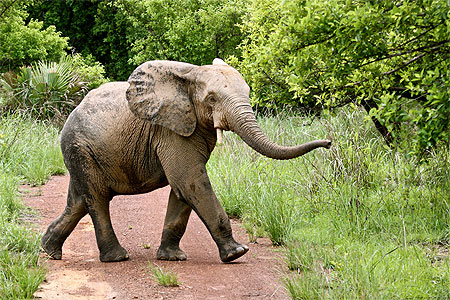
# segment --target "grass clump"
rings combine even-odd
[[[178,277],[176,273],[164,269],[160,266],[156,265],[156,266],[151,263],[149,263],[149,267],[155,280],[161,285],[167,287],[176,287],[180,285],[181,285],[181,283],[178,279]]]
[[[35,185],[44,183],[51,174],[61,174],[65,172],[62,156],[58,144],[58,130],[47,124],[19,114],[3,115],[0,121],[0,271],[0,299],[33,299],[33,294],[45,277],[45,271],[38,263],[40,248],[39,235],[29,228],[30,224],[24,221],[25,207],[21,201],[18,189],[20,184],[29,183]]]
[[[19,177],[21,181],[27,182],[32,185],[40,185],[46,182],[51,174],[65,174],[65,169],[59,144],[59,130],[46,122],[37,121],[18,113],[14,114],[4,115],[0,121],[0,159],[1,157],[0,167],[3,173]]]
[[[365,113],[356,109],[343,109],[338,113],[319,119],[310,119],[288,114],[260,119],[260,126],[270,138],[280,144],[291,145],[328,137],[334,141],[331,150],[319,149],[296,159],[285,161],[272,160],[259,155],[233,134],[225,134],[224,145],[214,151],[208,164],[209,172],[215,192],[229,214],[241,218],[252,240],[262,235],[269,236],[274,245],[284,245],[287,270],[284,279],[285,286],[293,299],[448,299],[450,294],[450,261],[448,257],[450,238],[450,156],[448,149],[444,147],[427,154],[428,162],[424,164],[404,151],[387,148],[372,124],[364,121]]]

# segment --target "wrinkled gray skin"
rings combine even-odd
[[[186,255],[178,246],[184,233],[192,209],[197,213],[208,229],[218,247],[221,260],[227,263],[247,253],[248,247],[234,241],[228,217],[214,194],[205,166],[216,143],[216,129],[232,130],[254,149],[263,155],[277,159],[290,159],[304,154],[318,147],[330,148],[331,142],[327,140],[320,140],[293,147],[283,147],[270,142],[260,131],[249,102],[249,87],[237,71],[220,60],[215,60],[213,65],[197,66],[184,63],[164,61],[153,61],[144,63],[133,72],[127,82],[108,83],[90,92],[68,118],[61,135],[61,145],[65,163],[71,176],[66,208],[58,218],[51,223],[42,239],[42,247],[53,259],[61,259],[63,243],[83,216],[89,213],[94,225],[101,261],[108,262],[128,259],[127,251],[119,244],[111,224],[109,209],[109,203],[115,195],[146,193],[170,184],[171,189],[161,242],[157,255],[158,260],[186,260]]]

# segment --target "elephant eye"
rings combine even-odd
[[[205,102],[208,103],[214,104],[216,101],[216,99],[213,94],[208,94],[206,98],[205,97]]]

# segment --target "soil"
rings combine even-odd
[[[181,262],[156,261],[156,252],[159,244],[170,188],[163,188],[148,194],[115,197],[111,203],[111,217],[116,234],[122,246],[127,249],[131,259],[126,261],[113,263],[103,263],[99,261],[93,226],[89,216],[84,217],[64,244],[62,260],[47,260],[42,253],[42,262],[48,270],[48,276],[34,296],[40,299],[189,299],[288,299],[280,280],[283,263],[276,248],[272,247],[269,240],[260,238],[257,243],[249,243],[248,236],[237,220],[231,220],[235,239],[248,245],[250,249],[248,253],[234,262],[225,264],[220,261],[218,250],[205,226],[193,212],[186,232],[181,242],[181,247],[187,254],[189,260]],[[39,231],[43,232],[47,227],[63,210],[65,206],[69,176],[55,176],[46,185],[38,188],[22,187],[25,203],[35,209],[39,216],[35,221]],[[149,263],[177,273],[181,285],[177,287],[164,287],[158,284],[149,270]],[[146,207],[150,200],[154,209],[150,210]]]

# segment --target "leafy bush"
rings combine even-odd
[[[16,69],[24,65],[33,63],[39,60],[58,60],[65,55],[68,45],[68,38],[62,37],[60,33],[56,31],[55,26],[49,26],[44,29],[43,23],[35,20],[31,20],[25,25],[25,20],[28,15],[24,9],[25,1],[19,1],[5,0],[0,2],[0,64],[0,72]]]
[[[4,73],[0,80],[1,87],[4,91],[4,99],[2,105],[5,109],[13,111],[28,111],[34,116],[38,118],[52,120],[56,123],[62,123],[71,111],[82,99],[89,89],[97,86],[106,81],[103,76],[104,71],[101,65],[97,63],[91,63],[91,67],[79,54],[74,56],[65,56],[58,62],[49,62],[41,61],[32,65],[31,67],[22,67],[17,73],[11,72]]]
[[[401,1],[350,1],[342,0],[326,1],[316,0],[304,1],[252,0],[243,22],[242,29],[246,37],[241,44],[242,58],[229,60],[238,68],[253,89],[252,103],[271,108],[284,104],[321,111],[323,107],[334,108],[353,103],[363,106],[378,129],[388,143],[392,145],[405,143],[405,150],[422,156],[424,151],[440,145],[449,145],[450,135],[450,70],[450,42],[448,29],[450,25],[450,3],[445,0]]]
[[[133,0],[116,1],[118,8],[125,12],[129,21],[133,26],[130,30],[134,36],[131,51],[132,55],[131,59],[134,63],[139,64],[150,59],[165,59],[182,61],[200,65],[211,64],[214,58],[218,57],[225,58],[233,54],[238,56],[236,47],[242,39],[242,35],[236,24],[240,23],[246,7],[244,0],[231,0],[223,1],[213,0],[191,1],[180,1],[172,0],[168,1],[156,0],[137,1]]]
[[[83,81],[87,83],[87,89],[90,90],[96,88],[102,84],[108,82],[108,80],[105,76],[105,70],[103,65],[94,59],[92,55],[88,55],[87,57],[84,57],[80,54],[76,54],[71,57],[72,61],[72,66],[73,70]]]
[[[85,56],[91,55],[104,64],[109,77],[115,80],[126,80],[136,65],[149,60],[163,59],[183,61],[196,64],[211,64],[212,60],[217,57],[226,58],[232,54],[239,57],[240,50],[236,48],[243,36],[236,24],[241,23],[241,18],[246,8],[246,1],[240,0],[228,0],[224,1],[214,0],[187,1],[167,0],[126,0],[110,1],[106,0],[86,1],[60,0],[62,1],[35,1],[28,9],[29,14],[33,17],[44,21],[45,26],[55,25],[66,36],[70,37],[71,45],[80,53]]]
[[[61,120],[80,100],[86,89],[85,83],[81,82],[80,77],[73,72],[71,63],[66,60],[62,60],[58,63],[40,61],[31,67],[22,67],[16,74],[8,73],[3,78],[1,82],[9,97],[8,102],[4,104],[11,110],[15,110],[30,111],[32,115],[42,119],[52,119]]]
[[[115,80],[126,80],[135,67],[130,61],[130,51],[133,42],[132,35],[129,29],[130,25],[126,17],[128,13],[116,8],[116,3],[124,1],[95,0],[88,1],[58,0],[60,1],[32,1],[27,9],[31,18],[39,19],[44,22],[44,26],[55,26],[61,31],[63,35],[70,37],[70,45],[74,48],[77,53],[81,53],[85,57],[92,55],[96,61],[100,61],[104,65],[109,77]],[[134,1],[137,3],[131,8],[130,15],[139,8],[141,1]]]

